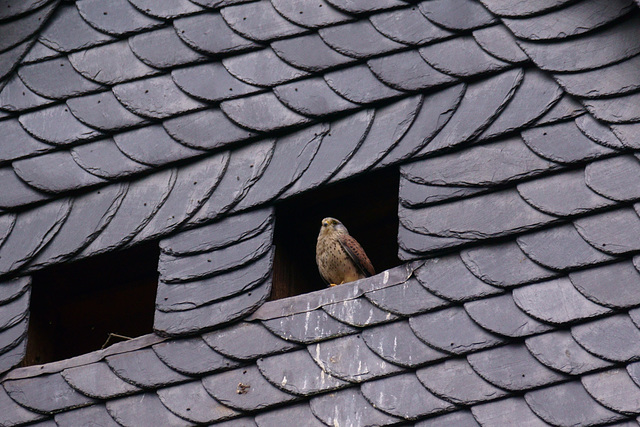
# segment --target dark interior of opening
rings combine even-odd
[[[400,264],[397,256],[398,200],[399,172],[397,168],[390,168],[344,181],[334,185],[326,186],[289,199],[276,206],[276,220],[275,239],[276,251],[271,299],[278,299],[318,290],[326,287],[318,271],[315,260],[315,246],[323,217],[333,217],[339,220],[346,226],[350,234],[363,246],[377,273]]]
[[[23,366],[53,362],[97,350],[127,337],[132,338],[152,332],[154,309],[158,275],[157,270],[159,251],[157,242],[150,242],[121,251],[96,256],[79,261],[48,268],[33,274],[27,350]]]

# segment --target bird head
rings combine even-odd
[[[340,221],[336,219],[331,217],[327,217],[322,220],[322,224],[320,234],[338,233],[343,234],[349,234],[346,228]]]

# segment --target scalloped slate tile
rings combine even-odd
[[[362,337],[367,346],[379,356],[384,359],[392,363],[405,367],[413,367],[448,357],[448,354],[435,349],[428,346],[418,339],[412,331],[408,321],[400,321],[372,328],[368,328],[362,332]]]
[[[136,33],[162,25],[163,21],[151,17],[140,12],[127,0],[112,0],[108,2],[104,2],[101,0],[83,0],[77,3],[77,7],[82,17],[92,26],[108,34],[117,35],[123,35],[132,33]]]
[[[26,64],[35,62],[39,62],[43,60],[57,57],[62,55],[60,53],[48,47],[36,40],[32,46],[22,60],[21,63]]]
[[[610,126],[617,138],[626,146],[634,149],[640,147],[640,141],[637,137],[637,131],[639,127],[640,129],[640,124],[636,123],[632,123],[628,124],[614,124]]]
[[[103,133],[85,125],[74,117],[67,106],[63,104],[59,104],[53,106],[20,115],[19,121],[26,131],[35,137],[50,144],[63,146],[74,143],[88,141],[94,139],[103,135]]]
[[[637,414],[640,406],[640,390],[625,369],[613,369],[611,370],[584,376],[581,380],[582,384],[591,396],[604,406],[614,411],[629,414]]]
[[[515,36],[522,39],[535,40],[563,39],[589,32],[606,24],[624,15],[633,9],[633,3],[628,0],[616,0],[605,5],[593,0],[586,0],[542,15],[521,19],[503,19],[504,23]]]
[[[0,51],[5,51],[22,42],[40,29],[42,25],[48,18],[58,5],[53,2],[38,9],[29,12],[18,19],[6,20],[0,24],[0,29],[4,35],[3,39],[0,43]],[[11,8],[12,4],[8,4],[6,8]]]
[[[617,149],[621,149],[625,148],[621,141],[616,136],[612,131],[610,127],[601,123],[588,114],[581,115],[575,119],[576,124],[582,133],[586,135],[589,138],[602,145]]]
[[[85,49],[95,45],[100,44],[114,40],[114,38],[93,28],[81,17],[76,6],[68,4],[63,4],[56,8],[55,12],[47,21],[46,25],[39,36],[39,41],[45,45],[57,51],[66,52]]]
[[[405,6],[403,2],[396,0],[326,0],[333,6],[348,13],[359,14],[392,8],[400,6]]]
[[[450,410],[457,407],[453,404],[437,397],[424,388],[413,372],[379,380],[372,381],[365,383],[361,386],[361,392],[370,403],[376,408],[392,415],[412,420],[428,415],[434,414]]]
[[[445,427],[453,425],[461,427],[478,427],[480,426],[470,411],[466,410],[462,410],[447,414],[424,420],[415,424],[415,427]]]
[[[524,253],[535,262],[555,270],[564,270],[587,266],[612,260],[611,256],[597,250],[587,243],[578,233],[572,224],[565,224],[518,237],[516,241]]]
[[[366,65],[362,64],[352,67],[330,72],[324,75],[325,80],[332,89],[341,96],[352,102],[360,104],[367,104],[394,97],[401,96],[404,92],[396,90],[380,82]]]
[[[633,208],[621,208],[614,210],[574,220],[575,227],[578,232],[586,241],[597,249],[613,255],[618,255],[639,249],[636,239],[640,238],[640,219]]]
[[[262,1],[230,6],[221,9],[221,14],[228,26],[241,35],[249,39],[257,41],[267,41],[300,34],[309,30],[299,26],[287,20],[279,14],[270,2],[266,0]]]
[[[11,112],[15,111],[19,111],[41,107],[53,102],[55,101],[40,96],[26,87],[17,74],[15,74],[7,80],[5,85],[0,91],[0,109]]]
[[[510,242],[488,245],[467,249],[460,252],[460,256],[466,267],[478,278],[489,284],[500,287],[510,287],[537,281],[542,279],[554,277],[556,273],[530,260],[514,241]]]
[[[548,425],[533,413],[525,401],[523,397],[513,397],[484,404],[476,405],[471,408],[474,417],[483,425],[517,425],[529,427],[543,427]]]
[[[0,78],[4,79],[12,74],[20,58],[22,58],[29,49],[32,44],[32,40],[26,40],[20,44],[0,54]]]
[[[482,2],[486,8],[495,14],[501,16],[514,17],[535,15],[555,9],[560,8],[572,0],[538,0],[522,3],[511,0],[483,0]]]
[[[542,419],[556,426],[587,425],[605,424],[623,419],[622,415],[611,411],[598,404],[585,390],[579,381],[575,381],[534,391],[525,394],[525,399],[532,410]]]
[[[592,302],[579,293],[568,279],[562,278],[525,286],[513,290],[513,298],[518,307],[534,318],[554,324],[562,324],[587,319],[605,314],[611,313],[611,309]]]
[[[0,359],[0,372],[6,372],[13,368],[18,366],[24,359],[26,355],[27,340],[25,338],[13,348],[4,352],[4,353]]]
[[[53,145],[46,144],[39,141],[34,138],[26,132],[17,119],[10,119],[0,122],[0,128],[5,138],[3,142],[3,149],[0,155],[0,160],[13,160],[27,155],[43,153],[54,149]]]
[[[9,166],[0,168],[0,181],[3,191],[0,195],[0,208],[8,209],[31,204],[37,202],[46,200],[52,196],[33,189],[22,181]]]
[[[119,424],[126,427],[132,427],[142,425],[161,425],[169,427],[181,427],[195,425],[181,418],[179,418],[169,411],[161,402],[157,395],[152,392],[148,392],[115,400],[111,400],[106,403],[107,410],[113,419]]]
[[[496,22],[496,18],[489,13],[480,3],[469,0],[435,0],[437,1],[425,2],[419,4],[420,11],[431,21],[449,30],[460,31],[468,30],[489,25]]]
[[[139,58],[142,62],[152,67],[162,69],[171,68],[180,65],[192,63],[206,60],[208,57],[192,49],[178,37],[173,27],[166,27],[158,30],[137,34],[128,39],[129,45],[135,56]]]
[[[640,366],[640,363],[636,362],[635,363],[631,363],[627,365],[626,369],[628,374],[629,374],[635,383],[638,384],[638,383],[640,379],[640,374],[639,370]]]
[[[615,202],[600,196],[589,188],[586,184],[584,170],[578,169],[522,183],[517,186],[517,190],[523,199],[537,209],[552,215],[562,216],[574,216],[613,205]]]
[[[375,29],[387,37],[397,42],[413,45],[420,45],[452,36],[454,33],[430,22],[419,11],[417,7],[413,6],[411,7],[378,13],[369,17],[369,18]]]
[[[514,338],[531,335],[547,331],[554,328],[549,325],[539,322],[525,314],[515,303],[510,293],[498,296],[464,303],[465,310],[474,321],[484,328],[494,333]]]
[[[584,100],[583,102],[588,111],[598,120],[609,123],[616,123],[635,122],[640,120],[640,109],[637,105],[640,97],[636,92],[631,94],[621,95],[613,99],[596,99]]]
[[[191,148],[208,150],[223,147],[233,142],[244,140],[256,136],[257,133],[241,128],[234,123],[219,109],[207,109],[165,120],[163,126],[166,132],[174,139],[186,146]]]
[[[273,385],[287,392],[297,395],[308,396],[345,387],[351,384],[350,383],[337,378],[322,370],[314,361],[305,348],[301,350],[269,357],[262,359],[258,359],[257,364],[261,374]]]
[[[175,414],[179,416],[195,423],[211,423],[241,415],[240,413],[220,403],[211,397],[199,381],[196,381],[188,383],[161,389],[156,391],[160,400],[165,407]]]
[[[312,77],[301,81],[285,84],[274,88],[273,90],[279,100],[289,108],[298,113],[308,116],[319,117],[343,111],[359,108],[359,106],[343,98],[335,93],[327,84],[323,78],[319,77]]]
[[[105,406],[101,404],[99,404],[58,414],[54,417],[56,425],[90,425],[94,424],[103,427],[117,427],[120,425],[114,421],[109,414]]]
[[[146,14],[162,19],[170,19],[178,17],[185,14],[195,13],[204,10],[201,6],[187,0],[169,1],[130,0],[131,3],[138,9]]]
[[[428,291],[418,282],[416,278],[412,278],[398,285],[391,286],[371,292],[367,292],[364,296],[376,306],[382,309],[398,315],[408,316],[441,307],[449,304],[449,302]]]
[[[621,201],[633,200],[640,198],[640,193],[634,185],[628,185],[640,178],[640,164],[635,157],[628,155],[624,155],[589,163],[585,169],[585,181],[590,188],[597,193],[614,200]]]
[[[301,3],[290,2],[285,0],[273,0],[272,4],[280,15],[284,17],[288,20],[302,26],[310,28],[319,28],[352,20],[352,17],[331,6],[324,0],[319,0]]]
[[[234,122],[239,125],[250,130],[261,131],[271,131],[297,125],[302,125],[311,122],[308,118],[302,116],[283,105],[273,93],[269,92],[239,99],[225,101],[221,103],[221,108],[226,115]]]
[[[467,269],[458,255],[456,254],[427,260],[423,266],[416,271],[416,277],[421,284],[428,290],[438,296],[448,300],[459,301],[467,300],[501,293],[504,291],[487,284],[476,277]]]
[[[47,98],[58,99],[63,99],[84,94],[90,92],[100,90],[104,87],[85,78],[80,74],[76,72],[69,61],[66,57],[62,57],[23,66],[17,71],[24,84],[36,93]]]
[[[383,413],[367,402],[358,389],[354,387],[339,392],[325,394],[311,399],[310,404],[313,414],[324,423],[327,425],[343,425],[347,426],[358,425],[384,425],[398,423],[400,419]]]
[[[377,307],[363,297],[340,302],[323,306],[322,309],[334,318],[349,325],[357,327],[365,327],[398,319],[398,316]]]
[[[551,71],[579,71],[593,69],[626,59],[640,52],[640,41],[637,37],[636,31],[640,22],[640,17],[636,15],[615,26],[606,28],[601,31],[590,33],[578,38],[542,44],[520,40],[520,46],[537,65],[544,70]]]
[[[483,379],[476,373],[465,359],[451,359],[438,364],[429,366],[416,371],[416,374],[422,385],[438,397],[443,398],[455,404],[470,405],[506,396],[508,393],[492,385]]]
[[[25,293],[30,287],[31,281],[30,276],[25,276],[8,280],[0,283],[0,304],[4,304],[3,305]]]
[[[35,421],[43,418],[44,416],[28,410],[14,402],[9,396],[3,387],[0,387],[0,422],[4,426],[13,426]]]
[[[196,98],[214,102],[238,97],[259,91],[262,89],[246,83],[231,75],[223,65],[219,62],[211,62],[173,70],[171,75],[176,85],[183,91]],[[217,82],[212,85],[211,82]]]
[[[304,402],[304,403],[276,409],[268,412],[261,412],[255,417],[255,421],[259,427],[280,427],[294,420],[302,427],[321,427],[326,426],[318,420],[312,413],[308,402]]]
[[[74,53],[69,55],[69,60],[74,69],[90,80],[107,85],[112,85],[139,78],[153,75],[159,72],[157,69],[150,67],[139,60],[132,52],[126,40],[115,42]]]
[[[298,397],[282,391],[270,384],[260,373],[257,367],[254,365],[234,370],[205,377],[201,381],[208,393],[221,403],[235,409],[250,411],[260,410],[275,405],[293,401],[299,398]]]
[[[90,398],[83,396],[68,385],[60,374],[52,374],[41,376],[17,380],[6,380],[3,384],[5,390],[12,399],[21,405],[29,409],[39,412],[47,414],[64,410],[90,405],[97,402]]]
[[[536,121],[535,125],[542,125],[549,124],[579,116],[586,112],[582,104],[569,95],[564,94],[556,104],[546,113]]]
[[[528,61],[528,57],[517,44],[514,35],[503,25],[499,24],[473,31],[472,36],[481,48],[491,55],[496,57],[504,61],[514,63],[520,63]]]
[[[220,422],[216,424],[219,427],[257,427],[257,425],[252,417],[244,417],[242,418],[238,418],[223,422]]]
[[[471,242],[473,240],[450,237],[440,237],[436,236],[419,234],[405,228],[401,222],[398,234],[398,239],[399,247],[398,254],[401,260],[412,260],[417,258],[417,255],[422,255],[434,253],[440,253],[444,249],[455,247]]]
[[[579,344],[590,352],[607,360],[628,362],[639,358],[637,349],[640,344],[640,332],[627,314],[616,314],[608,317],[587,323],[574,326],[571,330],[572,335]]]
[[[106,357],[106,362],[116,375],[130,383],[145,388],[155,388],[178,382],[186,381],[190,378],[171,369],[161,361],[151,348],[147,348],[131,352]]]
[[[25,317],[13,326],[0,332],[0,353],[4,353],[10,350],[19,346],[22,342],[26,340],[27,336],[28,319],[29,318]]]
[[[218,352],[233,359],[246,360],[250,360],[276,353],[284,352],[299,348],[297,344],[287,342],[273,334],[259,323],[242,322],[224,329],[214,331],[203,335],[202,337],[207,344]]]
[[[471,366],[482,378],[503,389],[516,392],[548,385],[568,379],[568,376],[550,369],[535,359],[522,343],[512,344],[481,352],[468,355],[467,359]]]
[[[276,54],[286,62],[295,67],[310,72],[317,72],[355,61],[354,59],[344,55],[330,48],[321,38],[317,33],[312,33],[294,38],[277,41],[271,43],[271,47]]]
[[[109,138],[78,146],[71,148],[71,155],[73,159],[81,168],[90,173],[101,178],[108,179],[120,178],[149,170],[150,166],[139,163],[126,156],[118,147],[113,139]]]
[[[625,262],[610,264],[603,266],[575,272],[569,274],[569,278],[576,289],[592,301],[605,306],[617,308],[622,308],[631,307],[640,304],[640,275],[634,266],[631,262],[625,261]]]
[[[392,40],[376,30],[369,20],[361,20],[356,22],[319,29],[318,33],[325,43],[340,53],[349,56],[356,58],[366,58],[396,50],[401,49],[406,45]]]
[[[258,86],[271,87],[310,75],[306,71],[300,70],[289,65],[277,56],[272,49],[267,48],[256,51],[223,59],[222,63],[225,68],[232,76],[245,83]]]
[[[491,347],[504,343],[504,339],[483,329],[472,320],[462,307],[452,307],[435,312],[420,315],[409,318],[409,323],[414,333],[423,341],[434,348],[455,354],[464,354],[469,352]],[[447,325],[457,325],[452,331]]]
[[[538,361],[551,368],[570,375],[580,375],[584,373],[611,366],[612,364],[589,353],[575,341],[568,330],[558,330],[553,332],[539,335],[525,339],[525,343],[529,351]]]
[[[0,313],[0,330],[4,330],[12,327],[16,325],[28,316],[30,289],[23,294],[9,302],[2,305],[2,310]]]
[[[448,75],[461,78],[496,72],[511,67],[512,65],[486,53],[471,36],[463,36],[423,47],[419,49],[419,53],[427,63],[437,70]]]
[[[96,94],[70,99],[66,102],[70,111],[78,120],[87,125],[102,131],[117,131],[139,125],[149,123],[146,119],[130,112],[119,103],[111,91],[107,91]]]
[[[129,383],[116,376],[106,363],[101,361],[96,363],[69,368],[61,372],[64,379],[75,389],[85,395],[97,399],[102,399],[106,400],[125,395],[133,394],[142,390],[138,387]]]
[[[178,340],[169,340],[152,346],[153,350],[160,360],[172,369],[186,375],[200,375],[219,370],[234,368],[238,366],[239,362],[228,358],[214,351],[204,340],[199,337],[195,337]]]

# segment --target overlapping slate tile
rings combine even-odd
[[[198,99],[202,99],[208,101],[220,101],[226,99],[230,99],[260,91],[260,88],[244,82],[231,75],[223,65],[219,62],[211,62],[173,70],[171,75],[175,83],[181,90]],[[217,84],[210,84],[214,82]]]
[[[51,151],[54,147],[52,145],[41,142],[34,138],[26,132],[17,119],[11,119],[0,122],[0,127],[6,138],[3,142],[3,150],[0,156],[1,161],[13,160],[27,155],[43,153],[47,151]]]
[[[31,0],[29,1],[17,1],[7,2],[8,7],[2,10],[0,14],[0,19],[4,20],[6,19],[13,18],[38,8],[48,2],[41,0]]]
[[[402,96],[404,92],[399,91],[388,86],[379,81],[366,65],[357,65],[352,67],[326,73],[324,77],[326,82],[333,90],[341,96],[352,102],[360,104],[367,104],[394,97]]]
[[[281,16],[269,1],[265,0],[230,6],[221,9],[222,16],[229,27],[244,37],[258,42],[278,39],[303,33],[307,31],[304,27],[301,27],[287,20]]]
[[[28,316],[28,307],[30,294],[30,290],[27,290],[26,292],[9,302],[5,303],[2,307],[2,312],[0,315],[0,330],[4,330],[13,327]]]
[[[144,0],[130,0],[131,3],[139,10],[148,15],[163,19],[170,19],[189,14],[201,11],[204,9],[195,3],[184,0],[174,2],[160,1],[160,2]]]
[[[260,373],[258,369],[255,365],[245,367],[209,376],[202,378],[202,383],[207,392],[211,395],[219,402],[232,408],[240,410],[253,411],[269,407],[275,405],[293,401],[299,399],[296,396],[282,391],[270,384]]]
[[[621,208],[615,210],[593,215],[575,220],[574,224],[579,234],[590,244],[603,252],[614,255],[618,255],[637,250],[637,238],[640,234],[640,219],[633,208]]]
[[[283,105],[273,93],[266,93],[233,100],[224,101],[221,105],[221,110],[234,122],[239,125],[250,130],[261,131],[271,131],[296,125],[301,125],[309,123],[309,119],[297,113]]]
[[[3,387],[0,387],[0,421],[2,425],[11,426],[20,425],[24,423],[32,422],[44,418],[42,415],[24,408],[13,401],[9,396]]]
[[[402,315],[411,315],[441,307],[449,304],[449,302],[441,298],[426,290],[414,277],[401,284],[387,287],[382,289],[365,293],[365,297],[376,306],[395,314]]]
[[[99,362],[66,369],[60,373],[66,381],[75,389],[85,395],[97,399],[110,399],[135,393],[141,391],[139,387],[125,381],[116,375],[105,362]]]
[[[8,209],[31,204],[36,202],[43,201],[51,197],[49,194],[38,191],[26,184],[18,177],[11,167],[0,168],[0,181],[3,188],[3,192],[0,196],[0,207]]]
[[[522,397],[513,397],[483,404],[476,405],[471,408],[473,415],[481,425],[513,425],[515,424],[530,427],[542,427],[548,425],[533,413],[525,401]]]
[[[632,148],[636,148],[640,146],[640,142],[637,137],[637,131],[640,126],[638,123],[630,123],[626,124],[611,124],[610,126],[612,130],[616,136],[624,145]]]
[[[460,410],[449,414],[442,415],[424,420],[415,424],[416,427],[443,427],[453,425],[464,427],[476,427],[480,426],[474,418],[474,416],[469,410]]]
[[[386,37],[375,29],[369,20],[361,20],[356,22],[320,29],[318,33],[325,43],[340,53],[349,56],[356,58],[366,58],[400,49],[406,46]]]
[[[323,310],[333,317],[346,324],[357,327],[366,327],[381,323],[389,322],[398,318],[395,314],[386,311],[377,307],[369,302],[366,298],[361,297],[359,298],[323,306]]]
[[[549,124],[579,116],[585,113],[585,110],[582,104],[569,95],[564,94],[556,104],[546,113],[540,118],[536,122],[537,125]]]
[[[421,3],[419,6],[421,12],[431,21],[447,29],[459,31],[468,30],[489,25],[496,22],[496,18],[493,16],[479,3],[467,0],[457,0],[450,2],[443,0],[438,0],[427,3]]]
[[[115,179],[124,177],[149,170],[150,166],[135,161],[125,155],[118,147],[113,139],[108,138],[77,146],[71,149],[71,155],[74,161],[82,168],[86,171],[101,178],[110,179]]]
[[[167,409],[155,393],[149,392],[136,395],[108,401],[106,407],[109,414],[119,425],[130,427],[136,426],[142,423],[150,425],[161,425],[173,427],[193,426],[194,424],[176,416]]]
[[[358,108],[358,106],[336,94],[321,77],[313,77],[302,81],[285,84],[274,88],[274,92],[280,101],[296,112],[308,116],[317,116],[321,117],[327,115]]]
[[[121,105],[110,90],[96,94],[75,98],[67,100],[67,105],[71,113],[84,124],[102,131],[117,131],[131,127],[147,123],[146,119],[132,113]]]
[[[260,427],[277,427],[285,425],[293,420],[306,427],[320,427],[325,426],[312,413],[308,402],[289,406],[258,414],[255,418],[255,423]]]
[[[616,123],[635,122],[640,120],[640,110],[637,108],[638,96],[637,92],[620,96],[614,99],[592,99],[583,101],[584,104],[588,111],[598,120],[609,123]]]
[[[240,363],[228,358],[213,350],[204,340],[199,337],[195,337],[178,340],[169,340],[155,345],[151,348],[160,359],[164,363],[172,369],[186,375],[199,375],[210,372],[237,367]]]
[[[17,380],[8,380],[3,382],[4,388],[10,397],[22,406],[40,413],[49,414],[69,409],[90,405],[96,402],[92,399],[84,396],[68,385],[60,374],[52,374],[36,377]]]
[[[376,408],[391,415],[397,416],[406,419],[417,419],[427,415],[435,414],[453,409],[455,405],[437,397],[424,388],[414,373],[408,373],[383,379],[366,382],[361,387],[361,392],[370,403]]]
[[[21,115],[19,119],[20,123],[29,134],[49,144],[58,145],[65,145],[92,140],[97,138],[103,135],[103,133],[91,127],[87,126],[73,116],[69,108],[63,104],[59,104],[47,108],[38,110]]]
[[[588,351],[607,360],[618,361],[626,361],[638,359],[637,349],[640,342],[640,332],[626,313],[621,313],[590,322],[574,326],[571,330],[572,335],[577,342]]]
[[[58,99],[63,99],[84,94],[102,89],[102,85],[93,82],[85,78],[73,68],[67,57],[61,57],[33,64],[22,66],[18,71],[19,76],[26,86],[39,95],[47,98]]]
[[[277,56],[272,49],[268,48],[223,59],[222,63],[225,68],[232,76],[245,83],[258,86],[266,87],[270,87],[285,83],[289,81],[308,76],[310,74],[305,71],[300,70],[289,65]]]
[[[420,45],[440,39],[447,38],[453,35],[454,33],[430,22],[415,6],[378,13],[368,17],[375,28],[375,29],[389,38],[397,42],[414,45]]]
[[[177,382],[183,382],[190,378],[167,367],[155,353],[152,349],[148,348],[132,352],[109,356],[105,360],[114,373],[126,381],[137,386],[145,388],[154,388],[163,386]]]
[[[437,396],[455,404],[470,405],[507,396],[507,392],[494,386],[480,377],[472,368],[465,359],[452,359],[420,369],[415,373],[424,387]]]
[[[412,317],[408,320],[411,328],[418,338],[434,348],[455,354],[464,354],[469,352],[492,347],[505,342],[503,338],[487,331],[473,321],[462,307],[457,306]],[[449,330],[446,325],[457,324],[456,330]]]
[[[622,143],[615,135],[609,127],[601,123],[590,115],[588,114],[584,114],[575,119],[576,124],[582,133],[583,133],[589,138],[602,145],[618,149],[625,148]]]
[[[21,342],[26,341],[27,336],[28,318],[24,317],[22,320],[7,329],[0,331],[0,354],[2,354],[20,346]]]
[[[317,33],[314,33],[293,38],[276,41],[271,44],[271,47],[278,56],[286,62],[295,67],[310,72],[316,72],[325,70],[355,61],[354,59],[340,53],[329,47],[321,38]]]
[[[224,329],[214,331],[203,335],[202,337],[206,343],[218,352],[233,359],[246,360],[251,360],[276,353],[285,352],[298,348],[298,345],[285,341],[268,331],[261,323],[243,322],[234,325]]]
[[[296,342],[309,343],[324,339],[354,333],[356,329],[331,318],[327,313],[321,310],[314,310],[303,313],[294,314],[289,316],[263,321],[263,324],[272,332],[284,339]]]
[[[107,3],[97,0],[83,0],[77,3],[77,7],[81,15],[90,25],[103,32],[113,35],[123,35],[140,32],[149,29],[162,25],[163,21],[144,14],[136,9],[128,0],[114,0]]]
[[[0,91],[0,109],[7,111],[18,111],[35,108],[46,105],[55,101],[40,96],[26,87],[17,74],[15,74],[10,78],[9,78],[4,86]]]
[[[618,201],[626,201],[639,198],[640,194],[634,186],[626,184],[633,182],[638,177],[640,177],[640,164],[634,156],[626,155],[622,155],[606,159],[596,161],[589,164],[585,169],[585,182],[594,191],[610,199]]]
[[[112,419],[108,412],[105,405],[100,404],[61,413],[58,414],[54,417],[56,425],[85,425],[94,423],[95,424],[106,427],[117,427],[120,425]]]
[[[476,30],[472,33],[473,37],[480,47],[491,55],[508,62],[515,63],[520,63],[528,61],[528,57],[517,44],[513,35],[504,25],[495,25]]]
[[[13,368],[17,366],[25,359],[26,353],[27,340],[25,339],[15,346],[15,347],[4,352],[0,358],[0,372],[6,372]]]
[[[0,30],[5,36],[0,43],[0,51],[4,51],[9,49],[22,42],[39,30],[42,25],[58,5],[54,2],[45,3],[43,7],[33,10],[17,19],[9,20],[4,20],[0,25]]]
[[[623,419],[623,415],[609,410],[595,401],[586,391],[578,380],[530,392],[525,395],[526,402],[536,415],[553,425],[559,426],[604,424]]]
[[[9,280],[0,284],[0,304],[5,304],[13,300],[23,294],[28,290],[30,286],[31,280],[29,276],[23,276],[25,277],[20,277]]]
[[[631,307],[640,304],[640,275],[632,263],[627,261],[611,264],[585,270],[570,273],[569,278],[576,289],[591,300],[599,304],[610,307],[619,308]]]
[[[289,2],[280,0],[275,0],[271,3],[280,14],[287,19],[299,25],[310,28],[320,28],[334,24],[345,22],[354,19],[350,16],[333,7],[328,3],[322,0],[300,4],[293,4]]]
[[[238,416],[240,413],[214,400],[199,381],[195,381],[188,383],[160,389],[156,391],[157,395],[164,406],[176,415],[195,423],[210,423]]]
[[[357,387],[354,387],[333,393],[327,393],[311,399],[310,404],[313,414],[324,423],[327,425],[353,425],[355,420],[363,425],[385,425],[397,423],[402,419],[383,413],[367,402]]]
[[[637,414],[640,403],[640,390],[625,369],[619,368],[588,375],[582,377],[581,381],[588,393],[602,405],[617,412],[629,414]]]
[[[173,27],[165,27],[160,29],[135,35],[128,39],[129,46],[137,58],[151,67],[163,69],[172,68],[179,65],[187,64],[206,60],[207,56],[192,49],[178,37]]]
[[[349,386],[351,383],[335,377],[321,369],[310,355],[306,348],[298,351],[273,356],[265,358],[258,359],[257,364],[261,374],[273,385],[290,393],[297,395],[308,396]]]

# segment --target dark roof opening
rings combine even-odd
[[[143,335],[152,332],[155,300],[158,276],[157,270],[159,251],[157,242],[150,242],[121,251],[100,255],[79,261],[48,268],[33,274],[27,349],[23,365],[41,364],[69,358],[99,349],[118,341]]]
[[[278,299],[322,289],[326,287],[318,271],[315,260],[315,246],[323,217],[333,217],[339,220],[346,226],[350,233],[362,246],[369,257],[377,273],[401,264],[397,256],[398,200],[399,172],[397,168],[390,168],[380,171],[370,173],[332,185],[321,187],[285,201],[276,206],[276,224],[274,241],[276,248],[271,299]]]

